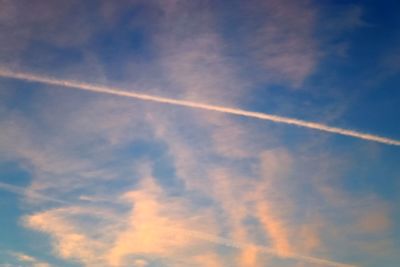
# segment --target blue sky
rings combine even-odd
[[[222,267],[294,266],[299,267],[398,266],[400,243],[400,146],[393,144],[400,139],[400,22],[398,1],[224,0],[209,1],[153,0],[91,1],[3,0],[0,4],[0,267],[47,267],[51,266]],[[252,111],[305,122],[300,126],[221,111],[220,107],[229,107],[240,113]],[[218,111],[137,99],[132,93],[150,95],[159,99],[207,104]],[[324,131],[323,124],[339,128],[333,132]],[[346,130],[357,131],[359,137],[343,135]],[[390,141],[376,142],[375,137],[383,137]],[[315,130],[307,122],[319,123]],[[122,90],[127,93],[123,96],[115,95]],[[102,94],[104,87],[112,92]],[[97,90],[87,90],[88,85]]]

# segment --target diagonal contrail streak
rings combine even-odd
[[[357,267],[357,265],[353,265],[329,260],[315,257],[297,254],[291,253],[287,253],[283,254],[272,248],[260,246],[257,246],[252,244],[237,242],[222,237],[200,232],[190,230],[182,229],[171,229],[171,231],[177,231],[177,234],[183,233],[189,236],[216,244],[234,248],[238,249],[242,249],[253,248],[260,253],[272,255],[277,256],[281,258],[301,261],[333,267]]]
[[[27,73],[11,71],[6,69],[0,69],[0,76],[7,78],[9,78],[55,85],[73,89],[81,90],[126,97],[143,100],[173,105],[218,112],[253,118],[303,127],[343,135],[390,145],[400,146],[400,141],[380,136],[326,125],[314,122],[306,121],[292,118],[257,112],[248,111],[234,108],[212,105],[190,101],[176,99],[156,96],[134,92],[121,90],[121,89],[85,83],[69,80],[63,80]]]
[[[44,200],[61,204],[69,204],[66,201],[50,197],[37,192],[33,190],[27,189],[22,187],[0,182],[0,190],[5,190],[19,195],[26,196],[33,198]]]

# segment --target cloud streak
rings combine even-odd
[[[234,248],[241,249],[247,249],[251,248],[258,252],[276,256],[283,258],[309,262],[309,263],[322,264],[326,266],[339,267],[357,267],[356,265],[352,265],[328,260],[314,257],[296,254],[292,253],[288,253],[284,255],[278,251],[274,249],[240,242],[235,242],[231,240],[222,237],[204,233],[190,230],[182,229],[175,229],[173,228],[169,231],[177,231],[179,235],[181,233],[203,240],[216,244]]]
[[[27,81],[43,83],[52,85],[61,86],[68,88],[88,91],[119,96],[132,98],[142,100],[192,108],[218,112],[235,115],[264,120],[303,127],[322,131],[376,142],[391,145],[400,146],[400,141],[375,135],[342,128],[334,127],[314,122],[306,121],[293,118],[279,116],[271,114],[249,111],[234,108],[212,105],[190,101],[176,99],[156,96],[129,91],[125,91],[118,88],[108,87],[68,80],[64,80],[41,76],[30,73],[16,72],[5,69],[0,69],[0,76],[7,78],[17,79]]]
[[[255,245],[250,243],[234,241],[220,236],[198,231],[188,229],[184,222],[182,225],[165,218],[160,218],[153,212],[157,213],[159,207],[156,201],[143,194],[144,193],[140,191],[128,194],[127,193],[126,197],[135,199],[136,213],[138,208],[140,217],[134,216],[131,221],[135,226],[135,231],[122,232],[123,240],[115,243],[109,259],[112,266],[120,266],[120,258],[133,252],[149,253],[151,252],[159,254],[169,249],[173,246],[178,247],[183,246],[187,246],[191,243],[191,239],[196,239],[231,248],[276,256],[280,258],[294,260],[334,267],[357,267],[357,265],[353,265],[310,256],[287,252],[283,253],[278,249],[262,246]],[[100,252],[86,251],[79,250],[80,255],[76,256],[75,252],[72,248],[77,249],[75,242],[79,241],[84,244],[88,244],[94,242],[104,249],[100,242],[95,242],[81,232],[75,232],[76,229],[70,226],[62,218],[65,211],[67,215],[80,214],[88,214],[86,211],[79,208],[75,209],[70,207],[53,210],[60,215],[54,215],[52,211],[41,213],[27,217],[26,222],[30,227],[44,231],[52,232],[60,241],[58,241],[60,254],[69,257],[74,254],[76,258],[81,258],[88,262],[98,260],[92,255]],[[20,187],[2,183],[0,181],[0,188],[14,193],[27,195],[38,198],[65,204],[69,204],[68,202],[44,196],[31,190],[26,190]],[[142,240],[138,248],[136,243],[126,242],[127,239],[132,240]],[[146,188],[158,189],[152,188],[152,184],[147,184]],[[169,239],[172,234],[174,239]],[[100,213],[102,217],[107,216]],[[152,221],[152,225],[148,224]]]
[[[68,202],[54,198],[46,196],[35,191],[27,189],[22,187],[11,185],[6,183],[0,182],[0,191],[1,189],[20,195],[27,196],[33,198],[49,201],[64,204],[68,204]]]

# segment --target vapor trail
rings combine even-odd
[[[296,254],[290,253],[283,254],[279,252],[272,248],[264,247],[246,243],[241,243],[237,242],[221,237],[213,235],[195,231],[182,229],[177,229],[169,228],[168,230],[177,232],[177,234],[183,233],[189,236],[207,241],[216,244],[230,247],[239,249],[254,248],[260,253],[262,253],[277,256],[281,258],[296,260],[301,261],[335,267],[356,267],[358,266],[319,258],[315,257]]]
[[[233,108],[218,106],[195,102],[170,98],[154,96],[145,94],[122,90],[118,88],[107,87],[68,80],[62,80],[43,76],[35,75],[30,73],[16,72],[4,69],[0,69],[0,76],[7,78],[10,78],[61,86],[73,89],[83,90],[126,97],[148,101],[168,104],[218,112],[271,121],[273,122],[294,125],[342,135],[349,136],[361,139],[392,145],[400,146],[400,141],[388,138],[341,128],[328,126],[323,124],[285,117],[269,114],[249,111]]]
[[[27,196],[33,198],[40,199],[44,200],[58,203],[63,204],[68,204],[68,202],[54,198],[46,196],[37,192],[36,191],[17,186],[1,182],[0,183],[0,191],[1,189],[20,195]]]

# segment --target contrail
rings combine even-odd
[[[73,89],[83,90],[126,97],[143,100],[173,105],[218,112],[265,120],[308,128],[357,138],[381,143],[389,145],[393,145],[400,146],[400,141],[375,135],[326,125],[314,122],[306,121],[292,118],[257,112],[248,111],[239,109],[212,105],[189,101],[150,95],[135,92],[127,91],[117,88],[108,87],[68,80],[62,80],[28,73],[16,72],[5,69],[0,69],[0,76],[7,78],[11,78],[15,79],[61,86]]]
[[[264,247],[246,243],[241,243],[230,240],[222,237],[200,232],[189,230],[184,229],[180,229],[168,228],[168,230],[177,232],[177,234],[183,233],[189,236],[210,242],[216,244],[234,248],[239,249],[243,249],[252,248],[256,249],[260,253],[262,253],[276,256],[282,258],[308,262],[310,263],[319,264],[327,266],[338,267],[357,267],[357,265],[352,265],[324,259],[319,258],[315,257],[302,255],[291,253],[287,253],[283,254],[279,252],[272,248]]]
[[[2,189],[19,195],[28,196],[32,198],[35,198],[45,200],[62,204],[68,204],[68,202],[54,198],[46,196],[35,191],[31,190],[21,187],[5,183],[1,182],[0,183],[0,189]]]

